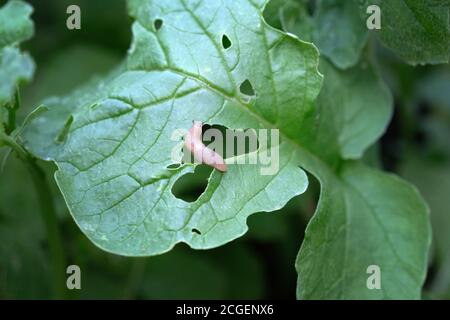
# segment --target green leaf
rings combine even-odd
[[[31,58],[28,54],[21,53],[18,48],[11,47],[0,49],[0,106],[3,106],[13,99],[15,89],[17,84],[30,80],[34,72],[34,64]]]
[[[34,71],[34,63],[28,54],[21,53],[17,46],[21,42],[30,38],[33,33],[33,24],[29,17],[30,17],[32,10],[31,6],[21,1],[10,1],[0,9],[0,108],[9,103],[13,98],[14,92],[18,84],[30,80]]]
[[[32,123],[24,136],[28,149],[43,158],[54,160],[59,168],[55,176],[73,217],[86,235],[101,249],[123,255],[143,256],[159,254],[169,250],[177,243],[184,242],[197,249],[215,248],[236,238],[247,232],[246,218],[254,212],[280,210],[291,198],[306,190],[307,179],[295,154],[296,145],[290,139],[298,139],[302,126],[302,120],[312,109],[321,84],[321,75],[317,72],[318,54],[315,47],[268,26],[261,17],[265,1],[242,1],[232,3],[180,1],[163,2],[135,0],[129,2],[130,12],[137,20],[133,26],[134,39],[127,62],[127,66],[108,79],[65,99],[44,103],[50,110]],[[170,139],[174,129],[190,129],[193,120],[235,128],[280,128],[283,137],[280,146],[280,171],[274,176],[260,175],[261,165],[231,165],[225,174],[214,171],[210,177],[208,187],[196,202],[188,203],[176,198],[170,190],[178,179],[194,170],[194,166],[186,165],[174,170],[167,168],[172,164],[171,152],[177,142]],[[69,117],[73,118],[66,140],[58,144],[55,139],[64,127]],[[248,79],[256,93],[255,97],[244,96],[238,89]],[[225,34],[229,39],[232,47],[222,48],[222,39]]]
[[[0,48],[17,44],[26,40],[32,37],[34,30],[33,22],[29,19],[32,12],[32,7],[24,2],[15,0],[14,1],[10,1],[0,9]]]
[[[335,66],[341,69],[346,69],[355,66],[360,60],[363,49],[367,42],[368,36],[368,32],[365,21],[365,16],[361,14],[362,5],[361,0],[335,0],[317,1],[312,16],[308,11],[308,1],[278,0],[270,3],[270,13],[266,13],[266,17],[270,15],[269,23],[274,26],[277,26],[295,34],[304,39],[312,42],[317,45],[321,54],[331,61]]]
[[[408,63],[413,65],[424,64],[448,63],[450,54],[450,23],[449,16],[450,0],[398,0],[394,1],[382,0],[326,0],[316,2],[316,9],[312,17],[305,14],[307,1],[277,0],[271,6],[271,17],[269,21],[272,25],[284,28],[301,36],[317,45],[321,53],[340,69],[346,69],[357,64],[368,38],[368,30],[366,24],[369,15],[366,11],[369,5],[379,5],[381,12],[381,30],[373,30],[374,34],[378,35],[382,42]]]
[[[29,149],[37,156],[48,161],[54,158],[59,150],[60,144],[55,143],[71,116],[72,111],[83,105],[92,105],[98,100],[102,99],[107,95],[104,89],[109,81],[124,71],[123,66],[119,66],[102,78],[96,77],[88,81],[68,95],[63,97],[52,97],[45,99],[42,103],[47,110],[45,115],[32,120],[27,127],[22,138],[24,139],[25,146],[29,146]]]
[[[372,65],[364,59],[352,68],[340,72],[325,59],[321,59],[320,69],[326,78],[317,102],[317,108],[304,128],[303,143],[313,154],[300,151],[299,157],[302,162],[302,167],[317,177],[321,184],[322,191],[317,210],[308,227],[296,264],[298,275],[297,298],[302,299],[370,299],[387,298],[396,299],[419,298],[427,267],[427,257],[430,240],[430,230],[426,205],[413,187],[397,178],[341,159],[359,159],[365,150],[384,132],[392,113],[392,97]],[[369,276],[366,271],[370,265],[379,265],[382,273],[382,290],[368,290],[366,283]],[[291,32],[301,35],[322,28],[319,24],[311,28],[311,21],[293,23]]]
[[[315,111],[308,116],[308,120],[303,126],[301,141],[307,148],[330,164],[335,166],[341,159],[357,159],[361,158],[365,150],[377,140],[385,130],[392,114],[393,100],[388,89],[375,69],[374,64],[365,56],[361,58],[361,51],[366,42],[366,32],[361,31],[360,25],[366,26],[362,21],[359,13],[360,7],[364,7],[361,1],[346,1],[336,0],[319,2],[314,18],[307,15],[306,3],[279,0],[271,4],[271,12],[279,12],[278,19],[272,18],[272,23],[282,25],[285,30],[293,33],[300,37],[311,40],[318,45],[320,50],[328,59],[322,57],[319,70],[324,74],[324,84],[316,104]],[[348,38],[358,43],[357,48],[348,43]],[[338,48],[349,48],[350,57],[343,51]],[[344,71],[337,68],[348,68]],[[348,17],[343,20],[342,16]]]
[[[386,0],[379,3],[382,12],[381,29],[379,33],[380,38],[385,45],[391,49],[401,58],[410,64],[414,65],[421,64],[427,64],[448,63],[450,55],[450,22],[449,18],[450,0],[432,0],[428,1],[418,0],[406,0],[386,1]]]
[[[367,61],[363,61],[353,68],[343,71],[337,69],[324,59],[321,59],[320,69],[325,77],[323,88],[316,103],[316,112],[310,117],[310,121],[304,128],[304,134],[302,140],[307,147],[329,163],[334,165],[338,159],[357,159],[361,158],[365,150],[377,140],[384,132],[391,118],[393,107],[393,100],[389,91],[371,64]]]
[[[318,54],[314,46],[268,26],[261,17],[265,1],[242,0],[224,4],[220,1],[183,1],[159,2],[147,0],[131,0],[129,4],[131,14],[136,18],[133,28],[134,39],[126,63],[105,79],[92,82],[68,97],[47,101],[49,111],[33,121],[23,136],[29,149],[39,157],[57,162],[56,179],[75,221],[92,242],[104,250],[123,255],[141,256],[161,254],[181,241],[196,249],[212,248],[233,240],[247,231],[246,220],[250,214],[260,211],[273,211],[282,207],[293,197],[303,192],[307,185],[306,175],[299,167],[306,169],[318,178],[322,185],[322,194],[318,209],[307,231],[297,263],[299,275],[298,298],[377,298],[418,298],[424,278],[429,242],[429,225],[426,206],[413,187],[399,179],[340,159],[360,157],[365,149],[382,133],[390,117],[391,98],[371,66],[364,61],[343,73],[324,62],[323,67],[331,82],[326,83],[316,111],[314,101],[321,85],[321,77],[317,70]],[[177,180],[195,169],[191,164],[171,170],[171,152],[175,144],[170,138],[174,129],[191,127],[193,120],[233,128],[280,128],[280,171],[275,176],[261,176],[259,166],[231,166],[225,174],[214,171],[210,177],[207,189],[195,202],[188,203],[176,198],[170,190]],[[366,268],[373,264],[380,265],[382,272],[382,291],[368,291]],[[256,96],[248,97],[240,93],[241,84],[250,82]],[[328,123],[336,119],[336,124],[323,126],[314,134],[314,119]],[[223,36],[228,37],[231,47],[223,47]],[[359,89],[355,93],[348,86]]]
[[[269,24],[274,27],[279,29],[293,31],[303,40],[310,42],[312,41],[312,35],[314,31],[314,22],[307,8],[307,0],[301,0],[297,1],[293,0],[270,0],[264,12],[264,17]],[[301,34],[297,33],[301,31]]]
[[[430,243],[430,227],[428,217],[428,210],[417,190],[407,183],[394,176],[376,171],[355,163],[348,163],[343,167],[339,176],[318,165],[318,161],[311,157],[305,167],[314,173],[323,186],[319,206],[306,231],[305,239],[298,256],[296,264],[298,275],[297,297],[301,299],[419,299],[427,267],[427,254]],[[381,290],[369,290],[366,283],[370,275],[365,272],[370,265],[379,265],[381,272]]]
[[[360,13],[359,0],[327,0],[325,1],[320,1],[316,12],[313,18],[313,22],[315,26],[313,33],[313,42],[318,46],[321,53],[328,58],[340,69],[346,69],[356,65],[360,59],[363,49],[367,41],[368,32],[364,18]]]

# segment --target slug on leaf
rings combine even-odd
[[[205,164],[214,168],[222,172],[227,172],[227,166],[223,158],[219,154],[205,146],[202,141],[202,122],[198,121],[193,121],[193,125],[186,135],[184,140],[186,148],[193,154],[195,160]]]

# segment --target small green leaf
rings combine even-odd
[[[17,84],[30,80],[34,72],[34,64],[31,58],[28,54],[19,52],[21,51],[14,47],[7,47],[0,50],[0,106],[3,106],[12,100],[14,96],[14,92]]]
[[[32,12],[32,7],[21,1],[10,1],[0,9],[0,108],[8,103],[13,99],[14,93],[18,84],[30,80],[34,72],[34,64],[29,55],[25,53],[21,53],[17,46],[21,42],[30,38],[33,33],[33,24],[29,17]]]
[[[335,0],[319,2],[317,10],[313,18],[306,15],[306,2],[301,4],[290,1],[277,1],[272,4],[272,11],[279,12],[280,23],[285,30],[315,42],[327,58],[322,58],[320,64],[320,70],[324,75],[324,84],[316,104],[315,110],[309,115],[300,138],[302,143],[312,152],[330,164],[335,165],[342,159],[357,159],[361,158],[365,150],[377,140],[385,130],[391,118],[393,106],[393,100],[388,89],[375,69],[372,62],[366,57],[360,58],[361,51],[366,42],[366,32],[361,30],[361,25],[366,28],[364,23],[360,16],[360,8],[365,6],[359,1],[348,1]],[[349,49],[350,56],[339,50],[338,45]],[[353,46],[347,43],[348,39],[352,39],[359,45]],[[277,20],[272,18],[272,23],[277,24]],[[348,69],[339,71],[338,67]],[[348,18],[343,20],[342,15]]]
[[[34,27],[30,17],[32,10],[31,6],[22,1],[13,0],[9,2],[0,9],[0,49],[8,46],[15,45],[31,38],[34,31]]]
[[[328,0],[326,1],[320,1],[316,12],[313,19],[315,26],[313,34],[313,41],[319,48],[320,52],[328,58],[338,67],[342,69],[346,69],[357,64],[367,41],[368,32],[365,21],[360,13],[359,0]]]
[[[311,115],[310,120],[304,128],[304,133],[302,140],[307,147],[317,155],[331,164],[335,163],[339,159],[357,159],[361,158],[365,150],[377,140],[384,132],[391,118],[393,107],[393,100],[389,91],[370,63],[364,60],[356,66],[344,71],[339,70],[322,58],[320,68],[325,77],[323,88],[316,103],[317,107],[315,113]]]

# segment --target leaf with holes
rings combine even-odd
[[[294,140],[299,136],[302,118],[310,112],[321,85],[321,77],[317,70],[318,53],[315,47],[268,26],[261,16],[265,1],[242,0],[238,2],[206,1],[176,1],[164,2],[135,0],[129,2],[130,12],[136,20],[133,26],[134,39],[125,66],[112,74],[105,80],[92,83],[69,97],[47,101],[48,112],[34,121],[23,136],[29,149],[42,158],[55,161],[59,169],[56,173],[56,179],[74,218],[80,227],[93,242],[105,250],[123,255],[142,256],[159,254],[171,249],[176,243],[185,242],[194,248],[203,249],[221,245],[242,235],[247,231],[246,218],[254,212],[279,210],[293,197],[304,192],[307,186],[307,177],[299,167]],[[261,175],[262,165],[230,165],[226,174],[215,171],[211,174],[205,191],[194,203],[175,198],[172,189],[177,180],[194,171],[195,166],[188,165],[172,168],[171,152],[178,142],[170,140],[175,129],[190,129],[193,120],[234,129],[260,129],[281,128],[282,134],[279,149],[279,171],[274,175]]]
[[[323,187],[317,211],[308,228],[296,266],[299,274],[298,298],[341,298],[360,297],[417,298],[424,278],[430,236],[426,205],[413,187],[398,179],[343,159],[358,159],[383,131],[389,121],[391,98],[372,66],[364,60],[342,73],[326,61],[321,65],[328,79],[316,105],[315,101],[323,79],[317,69],[319,61],[317,48],[287,33],[273,29],[261,18],[266,0],[213,1],[173,1],[129,0],[129,10],[136,21],[133,26],[133,42],[124,65],[102,80],[96,80],[68,97],[46,101],[49,111],[32,121],[23,137],[28,149],[40,157],[57,162],[56,179],[75,221],[94,243],[105,250],[123,255],[144,256],[164,253],[181,241],[198,250],[223,245],[247,232],[246,220],[250,214],[260,211],[273,211],[282,207],[293,197],[305,191],[308,183],[303,168],[318,178]],[[279,129],[281,140],[279,146],[279,169],[275,175],[261,175],[262,165],[230,165],[226,174],[213,170],[204,193],[191,202],[176,198],[173,187],[189,174],[195,173],[196,165],[174,166],[171,154],[178,141],[172,141],[174,130],[191,128],[193,120],[232,129]],[[367,266],[377,264],[389,282],[382,291],[368,293],[365,283]],[[255,153],[260,156],[264,150],[259,148]]]

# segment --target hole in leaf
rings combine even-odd
[[[255,164],[256,160],[256,151],[258,151],[260,147],[259,135],[258,131],[251,129],[235,130],[219,125],[212,125],[205,124],[202,128],[202,143],[208,148],[220,155],[224,160],[240,156],[239,161],[248,161],[247,164]],[[183,152],[182,163],[196,163],[190,151],[183,147]],[[271,136],[268,134],[266,147],[270,149],[271,143]]]
[[[195,228],[191,230],[192,232],[196,234],[201,235],[201,233],[197,228],[196,230]]]
[[[172,192],[176,198],[183,200],[187,202],[195,202],[206,189],[208,183],[208,179],[212,172],[213,168],[205,165],[198,165],[195,170],[194,173],[190,173],[179,178],[175,183],[172,188]]]
[[[163,24],[163,20],[161,19],[156,19],[154,22],[154,26],[155,30],[160,30]]]
[[[255,91],[251,83],[247,78],[240,86],[240,92],[245,95],[248,96],[255,96]]]
[[[232,43],[228,36],[224,34],[222,37],[222,43],[223,47],[225,50],[231,47]]]
[[[202,140],[205,145],[211,149],[213,149],[225,159],[239,156],[257,151],[259,148],[259,143],[257,131],[251,129],[243,130],[235,130],[227,128],[223,126],[217,125],[209,126],[211,125],[203,125],[203,135]]]

